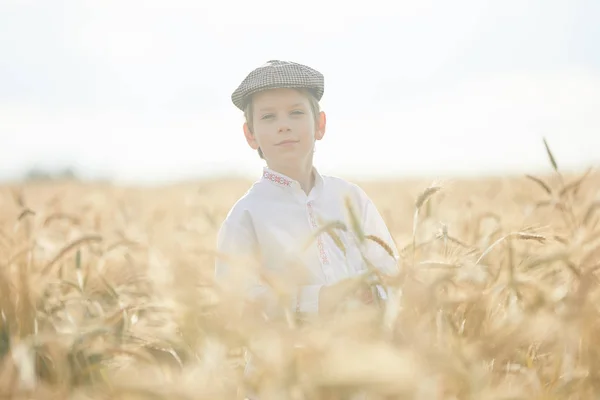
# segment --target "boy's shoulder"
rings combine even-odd
[[[258,182],[254,182],[241,197],[236,200],[229,210],[224,220],[224,223],[233,224],[238,224],[243,222],[245,218],[247,218],[249,212],[256,203],[257,191],[258,186]]]
[[[357,198],[357,200],[361,200],[363,201],[368,200],[368,196],[361,186],[355,183],[340,177],[332,175],[322,175],[323,180],[326,186],[334,191],[339,193],[343,195],[349,195]]]

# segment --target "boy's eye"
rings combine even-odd
[[[298,114],[296,115],[304,114],[304,112],[300,110],[296,110],[292,111],[292,114]]]
[[[275,115],[273,114],[266,114],[262,116],[261,119],[266,119],[271,118]]]

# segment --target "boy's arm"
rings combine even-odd
[[[306,285],[300,286],[297,292],[297,295],[293,297],[292,301],[292,305],[295,306],[295,312],[302,314],[317,314],[320,308],[319,304],[321,289],[324,285],[320,284],[315,284],[313,285]]]
[[[365,255],[369,262],[387,275],[396,275],[398,271],[398,252],[394,241],[384,220],[375,205],[363,190],[358,187],[360,209],[362,210],[361,221],[365,235],[371,235],[380,239],[388,246],[387,250],[371,240],[367,240],[365,248]],[[320,285],[310,285],[301,287],[298,296],[296,305],[298,312],[318,313],[322,307],[328,308],[329,303],[335,303],[346,295],[356,290],[358,286],[356,279],[347,279],[332,286]],[[382,299],[386,299],[387,295],[383,287],[377,284],[377,291]],[[392,252],[391,256],[388,250]]]
[[[256,274],[249,269],[254,266],[250,263],[256,261],[255,257],[257,246],[257,242],[250,227],[240,221],[226,219],[222,224],[219,230],[217,238],[217,258],[215,262],[215,278],[218,282],[227,279],[230,283],[242,286],[244,291],[250,299],[256,299],[266,293],[266,287],[255,278]]]
[[[364,230],[365,235],[371,235],[381,240],[387,246],[387,250],[379,244],[372,240],[367,239],[365,249],[365,255],[371,264],[387,275],[395,275],[399,272],[398,267],[398,259],[399,259],[397,247],[385,222],[377,208],[371,199],[361,190],[363,201],[362,225]],[[386,299],[387,296],[383,287],[377,284],[377,289],[381,298]]]
[[[238,283],[244,286],[247,297],[251,300],[256,300],[263,298],[271,304],[275,302],[274,294],[269,290],[270,288],[260,282],[255,273],[248,270],[252,265],[245,265],[240,261],[256,261],[257,240],[251,227],[243,223],[226,219],[219,230],[217,244],[218,255],[215,266],[215,276],[218,281],[227,277],[235,282],[238,277],[243,281]],[[320,292],[323,285],[318,284],[300,286],[296,293],[292,293],[291,304],[292,311],[303,314],[315,314],[319,312],[319,306]]]
[[[373,202],[367,197],[363,215],[362,222],[364,227],[365,235],[370,235],[382,240],[388,248],[386,249],[379,244],[372,240],[368,240],[367,253],[368,259],[372,262],[374,266],[389,274],[396,274],[398,270],[397,262],[398,258],[398,250],[390,232],[384,220]]]

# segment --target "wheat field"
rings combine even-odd
[[[289,317],[269,320],[259,313],[239,315],[241,296],[232,288],[213,283],[215,234],[230,207],[251,183],[243,180],[204,181],[151,188],[121,187],[109,184],[75,182],[43,182],[6,185],[0,188],[0,392],[3,398],[36,399],[239,399],[253,391],[261,399],[349,399],[361,394],[371,399],[591,399],[600,397],[600,334],[598,269],[600,265],[600,174],[593,170],[566,176],[550,166],[548,175],[432,182],[425,180],[361,183],[386,220],[401,252],[398,276],[379,276],[391,292],[389,301],[380,306],[341,308],[335,316],[302,323]],[[255,375],[243,375],[244,349],[257,356]]]

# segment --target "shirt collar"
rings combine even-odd
[[[277,172],[267,167],[263,167],[263,171],[262,180],[283,188],[288,189],[295,189],[300,190],[301,188],[299,182],[283,174]],[[318,193],[322,189],[324,182],[322,175],[318,171],[314,166],[312,169],[315,179],[314,186],[311,191],[311,195],[313,192]]]

